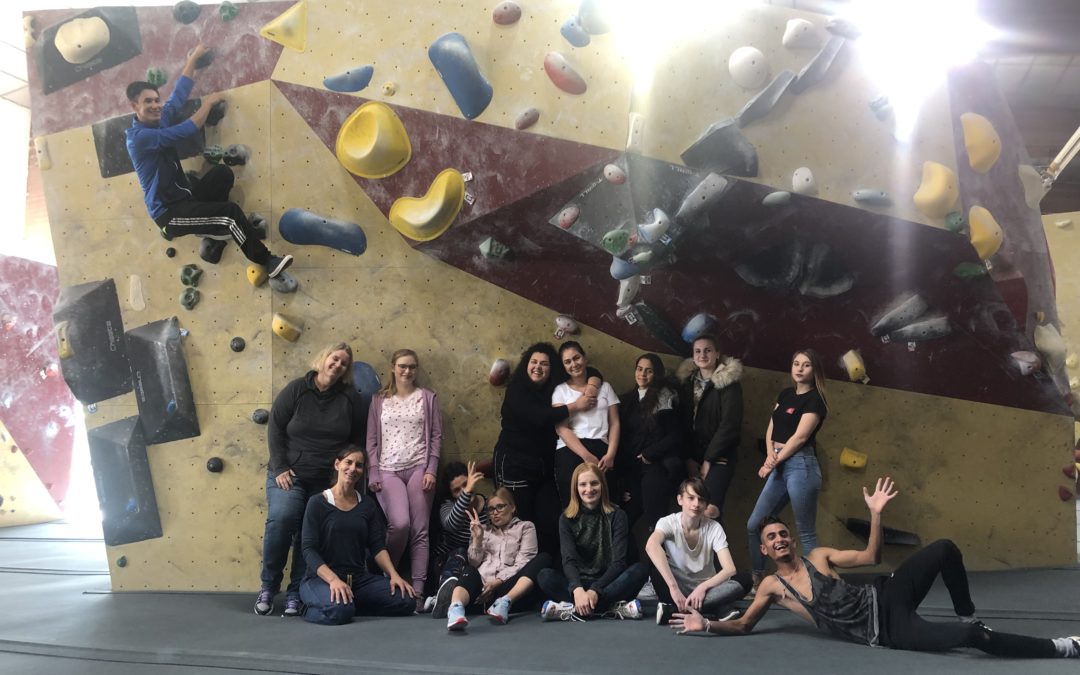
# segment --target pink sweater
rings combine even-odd
[[[425,473],[436,475],[441,452],[442,430],[441,414],[438,407],[435,393],[429,390],[420,388],[423,399],[424,421],[424,439],[427,456],[425,467]],[[367,421],[367,438],[366,445],[368,457],[368,483],[382,482],[382,473],[379,462],[379,456],[382,442],[381,433],[381,415],[385,399],[377,394],[372,398]]]
[[[515,518],[501,530],[489,525],[483,528],[484,535],[479,543],[476,539],[471,539],[468,551],[469,564],[475,566],[483,580],[494,578],[504,581],[512,577],[537,555],[538,546],[535,528],[532,522]]]

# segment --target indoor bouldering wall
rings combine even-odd
[[[1040,357],[1035,330],[1057,326],[1048,256],[1030,252],[1042,229],[1021,183],[1025,157],[1007,110],[978,70],[955,72],[930,94],[911,137],[898,142],[895,123],[852,38],[827,31],[825,17],[768,5],[730,12],[722,25],[691,21],[677,49],[665,53],[651,78],[639,72],[592,2],[502,3],[414,0],[366,3],[306,2],[241,4],[234,18],[207,4],[190,24],[178,24],[170,7],[92,14],[63,11],[34,13],[33,120],[58,262],[67,331],[59,347],[65,377],[84,403],[107,526],[114,589],[256,589],[265,509],[266,429],[249,419],[324,346],[343,339],[384,378],[391,351],[406,346],[419,352],[422,382],[438,391],[446,423],[444,459],[487,458],[497,435],[502,390],[487,383],[491,363],[552,335],[558,314],[576,317],[593,362],[621,392],[632,384],[633,357],[644,350],[663,352],[672,368],[688,350],[685,338],[711,323],[727,351],[747,362],[742,459],[728,510],[737,560],[744,561],[742,526],[759,490],[757,444],[795,348],[810,345],[826,356],[832,409],[820,439],[824,474],[818,537],[831,545],[858,545],[862,484],[889,473],[904,491],[887,523],[926,542],[946,535],[959,541],[972,568],[1055,565],[1075,560],[1075,543],[1052,533],[1073,531],[1073,511],[1057,495],[1061,465],[1070,457],[1072,420],[1060,370]],[[294,254],[291,292],[272,291],[231,244],[216,265],[203,260],[195,236],[164,241],[148,216],[122,149],[126,84],[160,68],[168,93],[189,49],[201,40],[214,49],[214,61],[198,75],[194,96],[225,91],[226,114],[183,153],[185,168],[202,173],[211,160],[234,163],[234,201],[266,220],[270,249]],[[50,41],[67,21],[97,17],[126,40],[91,56],[77,78]],[[76,382],[94,338],[117,364]],[[970,146],[961,114],[985,118]],[[911,551],[901,535],[885,554],[893,563]],[[863,467],[841,464],[862,452]]]

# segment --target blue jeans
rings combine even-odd
[[[308,622],[325,625],[339,625],[348,623],[357,615],[380,616],[401,616],[412,615],[416,608],[415,600],[403,595],[400,589],[390,593],[390,583],[387,577],[366,572],[354,574],[352,579],[353,603],[340,604],[331,602],[329,584],[318,577],[310,577],[305,579],[300,586],[300,596],[305,606],[303,617]]]
[[[618,601],[628,601],[636,598],[648,577],[649,569],[647,565],[639,562],[629,566],[605,587],[599,595],[595,611],[604,612]],[[568,581],[563,573],[552,568],[541,570],[536,581],[547,598],[559,602],[573,602],[573,597],[568,587]]]
[[[794,514],[803,556],[817,546],[816,527],[817,498],[821,485],[821,473],[813,447],[804,447],[776,467],[769,476],[747,523],[747,531],[752,570],[756,573],[763,573],[765,569],[765,559],[760,550],[758,527],[764,518],[777,515],[790,501]]]
[[[291,549],[292,553],[292,564],[287,593],[289,597],[299,597],[299,589],[306,570],[301,547],[301,527],[307,501],[313,490],[302,482],[296,480],[288,491],[280,489],[268,471],[266,490],[268,510],[263,542],[263,562],[261,574],[261,586],[276,592],[280,589],[284,569]]]

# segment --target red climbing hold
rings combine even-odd
[[[557,52],[550,52],[545,56],[544,65],[545,71],[555,86],[561,90],[570,94],[577,95],[585,93],[587,86],[585,81],[579,73],[568,63],[563,55]]]
[[[1058,486],[1058,495],[1060,500],[1064,502],[1073,500],[1074,496],[1072,492],[1067,488],[1063,486]]]

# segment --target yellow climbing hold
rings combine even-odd
[[[939,163],[927,160],[923,165],[922,180],[919,187],[913,198],[915,205],[926,217],[937,218],[943,217],[953,210],[953,206],[959,198],[958,180],[954,172],[947,167]]]
[[[860,382],[865,384],[869,382],[864,361],[859,352],[855,350],[850,350],[841,357],[841,364],[847,372],[850,381],[855,382]]]
[[[272,329],[275,334],[284,339],[290,342],[295,342],[300,336],[302,332],[302,323],[279,313],[274,313],[272,320]]]
[[[981,206],[973,206],[969,211],[969,222],[970,240],[981,260],[986,260],[995,254],[1001,246],[1003,241],[1003,233],[999,225],[989,211]]]
[[[268,279],[268,275],[265,269],[262,265],[250,264],[247,268],[246,273],[249,283],[256,287],[263,285]]]
[[[303,52],[306,46],[307,6],[306,0],[301,0],[280,15],[264,25],[259,32],[262,37],[282,45],[297,52]]]
[[[1002,146],[1000,138],[990,121],[984,116],[974,113],[963,113],[960,117],[968,159],[972,169],[981,174],[987,173],[1000,157]]]
[[[448,229],[460,211],[464,198],[464,180],[462,174],[454,169],[446,169],[438,174],[426,194],[422,198],[404,197],[397,199],[391,207],[389,214],[390,223],[402,234],[415,241],[428,241],[436,238]]]
[[[392,175],[405,166],[411,158],[411,144],[404,125],[391,108],[384,103],[373,101],[359,106],[345,121],[338,132],[335,151],[339,162],[352,173],[363,178],[376,179]]]
[[[865,468],[868,457],[866,453],[860,452],[850,448],[846,447],[841,450],[840,461],[842,466],[852,469],[860,469]]]

